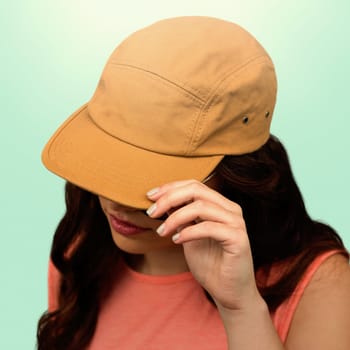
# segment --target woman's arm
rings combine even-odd
[[[230,201],[212,189],[194,180],[189,180],[167,184],[152,192],[150,198],[155,202],[150,215],[155,218],[171,211],[171,214],[158,231],[161,236],[172,235],[176,244],[183,244],[186,261],[192,273],[199,283],[208,291],[215,301],[224,324],[228,338],[229,349],[238,350],[305,350],[346,350],[350,349],[348,330],[350,329],[350,272],[346,259],[339,256],[328,259],[314,276],[298,307],[285,345],[282,344],[273,324],[267,306],[257,290],[249,241],[241,209],[237,204]],[[341,261],[335,263],[336,259]]]
[[[228,350],[234,349],[249,350],[281,350],[285,349],[278,336],[273,324],[266,304],[263,298],[249,309],[237,311],[233,311],[222,309],[219,305],[218,308],[226,331],[228,343]]]
[[[300,350],[346,350],[350,349],[350,267],[346,258],[340,253],[327,259],[316,272],[306,289],[295,312],[286,343],[282,346],[272,323],[265,302],[261,303],[244,312],[231,312],[227,310],[219,310],[225,326],[229,344],[229,349],[257,349],[262,350],[267,349],[272,350],[277,349]]]
[[[256,284],[250,245],[241,208],[235,203],[230,201],[214,190],[194,180],[189,180],[167,184],[152,193],[151,199],[155,201],[150,215],[156,217],[170,211],[171,214],[158,231],[161,236],[172,235],[175,243],[183,245],[186,261],[192,273],[197,280],[209,293],[215,301],[224,324],[228,339],[229,349],[242,350],[258,349],[263,350],[282,350],[283,346],[272,323],[267,306],[258,291]]]

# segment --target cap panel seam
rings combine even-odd
[[[136,66],[128,64],[118,63],[114,62],[110,62],[109,64],[114,66],[118,66],[127,68],[139,70],[145,73],[149,74],[155,78],[159,78],[163,81],[168,83],[170,85],[185,93],[184,95],[189,98],[193,100],[195,100],[201,103],[201,105],[205,104],[206,100],[196,95],[192,92],[186,89],[177,83],[174,82],[166,78],[161,75],[149,70]]]
[[[136,69],[139,69],[156,75],[162,78],[163,79],[168,80],[171,84],[175,84],[176,85],[181,89],[187,91],[205,103],[209,94],[211,90],[205,91],[205,92],[200,89],[195,87],[188,84],[188,80],[183,80],[178,78],[178,77],[171,80],[164,77],[162,75],[155,72],[150,68],[141,63],[128,60],[129,63],[124,63],[116,61],[112,61],[107,64],[109,64],[122,65],[132,67]]]
[[[52,151],[52,148],[57,140],[63,132],[65,132],[66,127],[68,127],[84,110],[88,108],[88,103],[86,103],[82,106],[74,113],[67,119],[65,121],[60,127],[52,136],[48,143],[47,152],[48,156],[50,156]]]
[[[213,88],[211,93],[208,98],[204,107],[203,110],[208,110],[211,108],[212,104],[217,96],[218,98],[217,91],[222,87],[222,83],[231,76],[237,74],[251,64],[252,64],[260,59],[261,61],[255,63],[257,64],[261,64],[264,60],[271,62],[271,59],[265,54],[261,55],[260,55],[253,57],[243,64],[239,66],[234,69],[227,71],[221,78],[220,77],[214,85],[213,83]]]
[[[171,87],[175,87],[177,91],[181,93],[182,96],[186,97],[192,101],[195,105],[197,111],[191,119],[191,125],[185,132],[186,137],[187,141],[184,145],[183,150],[184,155],[188,154],[188,150],[190,150],[192,141],[193,135],[198,118],[200,116],[203,106],[205,106],[205,100],[199,98],[195,95],[187,90],[167,79],[157,74],[138,67],[132,66],[130,65],[115,63],[110,64],[115,67],[121,69],[135,69],[147,74],[147,77],[161,83]],[[111,134],[101,126],[96,123],[93,117],[92,117],[89,112],[89,116],[100,129],[114,137],[119,138]],[[119,139],[122,141],[130,144],[132,143]],[[94,99],[92,97],[90,104]],[[147,150],[147,148],[140,148]]]
[[[212,94],[220,87],[221,83],[231,75],[238,72],[243,69],[247,66],[251,64],[251,63],[260,59],[266,59],[269,61],[271,61],[270,57],[267,54],[263,53],[265,54],[261,54],[254,56],[250,58],[245,62],[227,71],[221,75],[213,85]],[[208,100],[210,100],[211,96],[210,97],[209,95]]]
[[[201,123],[198,127],[198,130],[194,133],[192,138],[190,142],[190,147],[194,148],[193,147],[199,139],[208,114],[215,100],[219,97],[218,90],[223,87],[223,83],[230,77],[239,74],[243,69],[257,61],[259,61],[254,64],[260,64],[266,61],[271,62],[271,66],[273,67],[270,57],[266,54],[255,56],[250,59],[243,64],[225,73],[222,77],[217,80],[216,84],[213,84],[213,88],[211,93],[210,93],[205,105],[202,110],[202,118],[197,118],[197,123],[200,119]],[[261,61],[257,60],[261,59]]]
[[[141,147],[140,145],[136,145],[129,141],[127,141],[111,133],[106,129],[97,123],[91,115],[87,109],[87,117],[91,123],[93,123],[95,126],[97,128],[102,132],[109,136],[110,137],[115,139],[119,141],[141,150],[156,154],[168,156],[178,156],[178,155],[166,153],[165,152],[155,151],[146,147]],[[190,132],[191,128],[188,128],[187,132],[186,130],[186,135],[189,140],[191,134]],[[186,152],[184,150],[184,155],[181,157],[186,157],[188,156]],[[192,125],[194,124],[192,121]]]

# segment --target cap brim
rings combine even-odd
[[[126,205],[138,208],[147,208],[150,204],[145,192],[168,182],[192,178],[201,181],[213,170],[224,156],[220,155],[205,157],[182,157],[160,154],[136,147],[124,142],[105,132],[96,125],[89,116],[86,104],[77,111],[59,128],[46,145],[42,153],[42,161],[49,170],[70,182],[93,193],[97,194]]]

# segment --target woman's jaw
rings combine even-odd
[[[183,252],[182,245],[175,245],[170,237],[160,237],[156,232],[162,221],[148,217],[144,211],[122,205],[103,197],[99,196],[101,207],[108,221],[110,227],[113,240],[117,247],[127,254],[127,259],[132,268],[142,273],[162,275],[171,274],[188,271],[188,269]]]

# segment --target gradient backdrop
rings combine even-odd
[[[334,226],[343,237],[346,244],[350,248],[349,202],[349,135],[350,27],[349,20],[350,6],[348,0],[299,0],[282,2],[278,0],[234,0],[198,1],[178,0],[176,6],[174,1],[60,0],[15,0],[0,2],[1,76],[0,99],[1,110],[0,145],[1,158],[0,263],[1,274],[0,299],[0,349],[34,349],[37,320],[46,307],[46,274],[51,238],[56,225],[63,212],[63,181],[48,173],[41,164],[40,155],[42,147],[56,127],[72,112],[91,97],[106,59],[117,44],[126,36],[135,30],[162,18],[183,15],[210,15],[237,22],[254,34],[271,55],[275,63],[279,80],[279,94],[272,131],[282,139],[288,149],[294,171],[311,215]]]

